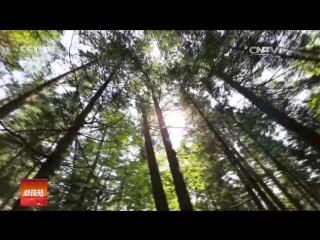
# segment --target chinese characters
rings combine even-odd
[[[47,206],[48,204],[48,183],[47,179],[22,179],[20,185],[20,202],[21,206],[32,207]]]
[[[24,197],[44,197],[44,194],[42,189],[26,189],[23,194]]]

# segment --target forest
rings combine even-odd
[[[49,30],[0,30],[0,211],[316,211],[320,208],[320,31],[298,30],[77,30],[73,31]],[[26,207],[20,205],[20,183],[21,179],[48,179],[48,205],[44,207]]]

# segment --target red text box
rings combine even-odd
[[[46,206],[47,206],[47,193],[48,195],[47,187],[48,183],[47,179],[25,179],[20,181],[20,202],[21,206],[39,207]]]

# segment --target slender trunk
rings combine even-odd
[[[104,140],[107,133],[107,131],[105,130],[103,130],[101,141],[99,143],[97,152],[92,166],[90,169],[90,172],[87,178],[83,189],[77,202],[75,209],[80,210],[82,209],[85,210],[84,201],[88,190],[88,186],[91,180],[94,176],[94,172],[98,163],[98,162],[100,159],[101,150],[103,145]]]
[[[77,181],[74,181],[76,172],[76,164],[78,157],[78,143],[76,140],[74,143],[74,153],[72,165],[72,173],[70,179],[70,186],[68,191],[64,190],[59,199],[59,202],[62,203],[62,210],[68,210],[70,209],[70,205],[74,204],[74,198],[73,194],[76,189],[78,188],[78,184]]]
[[[129,167],[125,166],[123,168],[123,173],[124,179],[125,180],[121,181],[119,190],[118,195],[119,193],[119,198],[117,202],[117,206],[116,208],[117,210],[121,210],[122,206],[120,206],[124,203],[122,202],[124,195],[125,197],[125,187],[127,183],[126,179],[127,180],[129,178],[127,168]]]
[[[207,119],[189,94],[185,91],[185,93],[188,97],[195,108],[206,123],[209,129],[210,129],[221,144],[223,148],[226,155],[233,165],[239,167],[240,171],[244,173],[247,178],[249,182],[258,193],[262,200],[263,200],[270,210],[276,211],[278,210],[270,200],[265,193],[264,193],[251,174],[242,164],[239,160],[230,149],[228,145],[223,139],[218,132],[212,125],[208,119]]]
[[[152,143],[152,139],[150,133],[150,129],[148,121],[148,116],[145,104],[141,102],[141,108],[143,119],[143,130],[145,141],[145,147],[147,155],[148,164],[150,173],[152,188],[153,195],[157,211],[169,211],[169,209],[166,197],[161,178],[153,147]]]
[[[251,158],[255,161],[258,165],[267,175],[274,183],[283,193],[287,198],[295,207],[297,210],[302,211],[304,210],[304,208],[300,203],[300,201],[290,194],[286,187],[278,181],[276,177],[270,172],[270,170],[265,167],[260,161],[260,160],[255,157],[253,157],[249,149],[243,144],[239,138],[237,138],[237,140],[239,144],[244,150],[248,155]]]
[[[264,182],[256,173],[252,168],[238,152],[238,151],[231,147],[231,148],[238,158],[253,176],[267,194],[274,202],[279,208],[279,209],[283,211],[287,211],[288,210],[285,205],[284,205],[274,193]]]
[[[73,70],[67,72],[44,83],[34,89],[23,94],[5,104],[1,107],[0,108],[0,119],[2,119],[12,112],[16,110],[21,107],[36,96],[42,92],[46,89],[56,84],[61,83],[65,81],[67,76],[86,67],[91,64],[93,63],[91,62],[88,63],[83,65]]]
[[[240,154],[234,147],[231,147],[232,150],[238,158],[250,172],[261,186],[264,190],[270,197],[279,208],[279,209],[283,211],[287,211],[288,210],[286,207],[274,193],[264,182],[252,168]],[[225,126],[225,129],[229,136],[234,137],[234,134],[230,131],[228,131],[228,127],[226,124],[222,124]]]
[[[316,197],[310,190],[308,186],[304,183],[304,181],[300,179],[292,172],[287,168],[284,165],[281,171],[285,174],[283,175],[291,182],[294,187],[298,190],[302,197],[304,197],[307,203],[309,203],[311,207],[315,210],[319,210],[319,208],[316,204],[320,205],[319,204],[320,201]],[[277,167],[280,169],[282,168]]]
[[[273,201],[279,209],[283,211],[287,211],[288,210],[286,207],[279,199],[274,193],[264,182],[255,172],[251,167],[249,164],[247,164],[243,158],[240,158],[247,170],[248,171],[250,172],[250,176],[252,173],[252,175],[255,179],[255,180],[262,188]],[[237,153],[235,154],[239,156],[237,157],[240,157]],[[271,206],[274,207],[274,206],[275,205]],[[270,210],[275,210],[273,209],[272,209]]]
[[[274,156],[273,156],[269,150],[265,148],[255,136],[248,130],[234,117],[232,113],[231,113],[227,111],[226,112],[235,122],[257,145],[261,148],[267,157],[269,157],[276,166],[278,170],[283,172],[285,177],[291,182],[296,189],[300,192],[301,196],[304,196],[307,201],[313,209],[318,210],[319,210],[317,206],[314,204],[312,199],[314,199],[314,198],[308,189],[308,187],[303,181],[299,179],[285,166]],[[216,99],[217,100],[219,105],[222,106],[222,104]]]
[[[265,208],[260,201],[260,200],[254,191],[252,187],[253,186],[257,191],[260,197],[265,203],[267,202],[268,204],[265,204],[269,207],[269,200],[264,193],[260,190],[260,187],[258,187],[258,191],[255,184],[252,184],[252,181],[249,180],[250,176],[245,169],[237,164],[237,160],[235,160],[230,156],[229,151],[231,151],[230,148],[227,152],[227,150],[224,150],[224,152],[227,157],[232,165],[233,165],[236,172],[240,180],[244,186],[249,195],[252,199],[256,205],[258,209],[262,211],[266,210]],[[244,174],[246,178],[243,177],[243,173]],[[270,204],[272,211],[272,204]],[[266,201],[264,200],[267,199]]]
[[[172,145],[168,131],[165,125],[164,118],[158,102],[155,96],[153,95],[153,99],[158,120],[161,133],[165,148],[170,168],[172,175],[176,193],[181,211],[193,211],[193,206],[192,206],[188,191],[181,172],[176,154],[177,153],[173,150]]]
[[[227,156],[229,160],[234,167],[237,174],[240,180],[244,186],[249,195],[252,199],[259,210],[262,211],[266,210],[264,206],[262,204],[258,197],[254,191],[251,185],[249,184],[248,183],[247,179],[245,179],[239,170],[237,166],[231,158],[230,160],[228,156]],[[261,195],[260,197],[262,198]],[[226,152],[225,153],[226,155]]]
[[[305,210],[303,206],[301,205],[300,201],[293,196],[284,185],[280,183],[277,179],[270,171],[270,170],[265,167],[259,160],[255,158],[254,160],[256,161],[258,165],[267,175],[282,192],[286,197],[294,206],[297,210],[302,211],[304,211]]]
[[[102,199],[100,195],[100,194],[94,197],[94,199],[95,203],[94,201],[94,211],[98,211],[99,207],[100,202],[101,204]],[[104,176],[106,172],[106,171],[105,169],[104,171],[102,166],[100,166],[97,176]],[[99,179],[97,178],[94,179],[93,188],[97,187],[98,188],[100,184],[99,183]],[[107,182],[106,180],[105,182]],[[110,174],[109,175],[110,177]]]
[[[238,177],[251,198],[259,210],[262,211],[266,210],[265,208],[260,201],[258,197],[254,191],[249,182],[248,184],[247,178],[244,178],[238,167],[234,162],[232,158],[231,159],[227,152],[225,148],[223,151],[225,155],[232,165]],[[221,188],[223,187],[220,182],[218,182],[218,186]],[[208,153],[209,155],[212,153]]]
[[[233,164],[232,164],[235,171],[238,177],[243,185],[249,196],[253,201],[258,209],[262,211],[266,210],[264,206],[262,204],[255,192],[254,192],[252,187],[243,176],[239,170],[238,167]],[[237,204],[231,193],[228,191],[227,190],[226,196],[229,200],[230,199],[232,206],[237,205]],[[220,191],[222,191],[225,187],[221,180],[220,179],[217,183],[218,186]],[[218,211],[222,209],[221,208],[217,208]],[[232,163],[232,160],[228,159],[231,163]],[[240,209],[236,207],[235,209],[238,210]]]
[[[285,128],[295,133],[299,136],[306,142],[310,144],[316,150],[320,153],[320,135],[314,131],[293,119],[286,114],[280,111],[274,107],[268,102],[257,96],[253,93],[235,81],[233,81],[232,77],[226,74],[222,73],[216,73],[216,76],[220,78],[227,83],[241,94],[251,102],[269,117]]]
[[[66,133],[57,143],[55,150],[48,156],[46,162],[44,162],[36,175],[33,179],[49,179],[55,174],[55,170],[59,168],[61,163],[64,159],[63,156],[67,150],[74,140],[77,135],[79,130],[82,128],[85,123],[85,119],[92,110],[94,106],[103,93],[106,88],[112,79],[120,65],[121,62],[119,62],[116,67],[105,82],[91,99],[87,106],[85,108],[76,118],[73,125]],[[21,207],[20,204],[20,197],[14,204],[11,211],[26,211],[28,207]]]

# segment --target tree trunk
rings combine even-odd
[[[265,167],[260,161],[260,160],[252,156],[250,150],[241,142],[239,138],[237,140],[240,146],[247,152],[248,156],[252,158],[258,165],[267,175],[274,183],[283,193],[287,198],[295,207],[296,209],[300,211],[304,211],[304,207],[300,204],[300,201],[290,194],[286,187],[278,181],[276,177],[270,172],[270,170]]]
[[[283,211],[287,211],[288,210],[286,207],[274,193],[264,182],[252,168],[240,154],[234,147],[231,147],[232,150],[238,158],[250,172],[261,186],[264,190],[270,197],[279,208],[279,209]],[[223,124],[225,128],[225,130],[231,138],[234,138],[234,134],[230,131],[228,130],[228,126],[225,124]],[[243,146],[243,144],[240,145]]]
[[[101,151],[105,137],[107,133],[107,132],[104,128],[102,135],[101,142],[100,140],[98,148],[92,167],[90,168],[90,172],[87,179],[86,180],[84,187],[77,202],[75,209],[78,210],[85,210],[85,207],[83,206],[87,191],[88,191],[88,185],[90,182],[90,181],[94,176],[94,172],[96,168],[98,162],[100,158]]]
[[[42,92],[46,89],[56,84],[61,83],[65,81],[67,76],[80,70],[83,69],[91,64],[93,62],[89,62],[89,63],[83,65],[73,70],[71,70],[44,83],[32,90],[21,95],[5,104],[1,107],[0,108],[0,119],[2,119],[8,115],[9,114],[21,107],[36,96]]]
[[[74,195],[73,195],[76,190],[78,190],[78,185],[77,181],[73,181],[75,180],[76,170],[76,164],[77,166],[79,144],[77,141],[77,137],[76,140],[74,143],[74,153],[72,165],[72,171],[70,179],[70,185],[67,192],[65,189],[58,200],[62,207],[61,210],[70,210],[71,208],[70,206],[74,205],[75,201]]]
[[[91,99],[87,106],[85,108],[76,118],[73,125],[66,133],[57,143],[55,150],[48,156],[46,162],[44,162],[36,175],[34,179],[49,179],[55,174],[55,170],[59,168],[61,163],[63,160],[63,156],[67,150],[74,140],[77,135],[79,130],[82,128],[85,123],[85,119],[92,110],[94,106],[103,93],[106,88],[112,79],[119,67],[121,62],[119,62],[116,67],[105,82]],[[25,211],[29,208],[20,206],[20,197],[14,204],[11,211]]]
[[[262,200],[263,200],[270,210],[276,211],[278,210],[263,191],[262,190],[255,180],[251,174],[242,164],[239,160],[230,149],[226,142],[223,139],[218,132],[212,125],[208,119],[207,119],[189,94],[185,91],[184,92],[187,96],[200,115],[206,123],[209,129],[210,129],[221,144],[223,148],[226,155],[233,165],[239,167],[242,173],[243,172],[250,183],[253,187],[258,193]],[[246,190],[247,188],[245,184]]]
[[[145,147],[147,155],[147,159],[150,173],[152,188],[153,195],[157,211],[169,211],[169,209],[165,192],[163,186],[159,170],[157,161],[156,160],[155,154],[152,143],[152,139],[150,133],[150,129],[148,121],[148,116],[146,107],[144,103],[141,103],[141,108],[143,119],[143,130],[145,141]]]
[[[261,186],[267,194],[274,202],[279,208],[279,209],[283,211],[287,211],[288,210],[286,207],[274,193],[264,182],[252,168],[239,153],[239,152],[232,147],[231,148],[234,152],[238,158],[250,172],[256,180]]]
[[[232,159],[229,159],[229,160],[232,164],[233,165],[240,180],[244,186],[249,195],[252,199],[255,204],[260,211],[262,211],[266,210],[265,208],[260,201],[260,200],[254,191],[251,185],[246,181],[239,170],[237,166]],[[262,198],[261,195],[260,197]]]
[[[285,177],[291,182],[296,189],[300,192],[301,196],[304,196],[307,201],[314,210],[319,210],[319,208],[315,205],[313,201],[314,197],[310,192],[308,189],[308,187],[303,181],[299,179],[285,166],[274,156],[273,156],[271,152],[262,145],[258,139],[237,120],[233,114],[228,111],[225,112],[235,121],[235,122],[259,147],[264,151],[265,155],[271,159],[274,164],[275,164],[279,171],[283,172]],[[216,99],[219,105],[222,106],[218,99]]]
[[[238,167],[234,164],[233,160],[228,157],[225,150],[224,149],[224,153],[232,165],[237,175],[244,187],[250,197],[255,204],[259,211],[265,211],[266,209],[263,205],[250,184],[240,171]],[[220,189],[223,189],[224,187],[221,182],[222,181],[218,181],[218,185]],[[227,196],[231,201],[234,200],[232,196],[228,194],[228,196]],[[234,205],[237,205],[235,204],[231,203]]]
[[[306,142],[310,144],[316,150],[320,153],[320,135],[314,131],[298,122],[284,113],[280,111],[275,108],[268,102],[257,96],[253,93],[235,81],[233,81],[232,77],[226,74],[222,73],[213,73],[218,77],[227,83],[241,94],[246,98],[269,117],[285,128],[295,133],[299,136]]]
[[[177,153],[173,150],[172,145],[168,131],[165,125],[164,118],[158,102],[155,96],[153,94],[153,98],[156,114],[157,112],[157,116],[161,133],[165,148],[170,168],[172,175],[176,193],[181,211],[193,211],[193,206],[192,206],[188,191],[181,172],[176,154]]]

